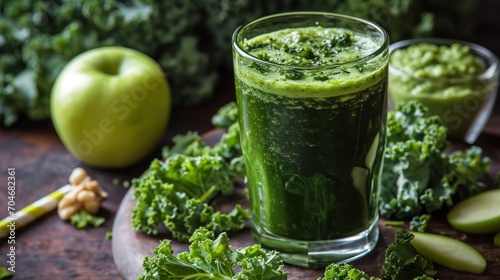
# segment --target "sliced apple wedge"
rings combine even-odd
[[[489,190],[468,198],[458,203],[448,212],[447,219],[451,226],[458,230],[468,233],[483,234],[494,233],[500,231],[500,189],[496,189],[494,190]]]
[[[453,238],[437,234],[415,232],[411,232],[415,237],[411,241],[411,243],[418,252],[428,259],[435,263],[454,270],[469,272],[478,274],[482,274],[486,267],[487,263],[484,257],[476,250],[468,244]]]

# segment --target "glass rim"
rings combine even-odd
[[[389,48],[389,72],[401,77],[424,81],[429,81],[456,84],[473,81],[479,81],[493,79],[499,74],[499,59],[493,52],[484,47],[477,44],[462,40],[456,39],[428,37],[430,38],[416,38],[399,41],[391,44]],[[440,46],[450,46],[453,44],[461,44],[469,47],[475,56],[486,59],[490,65],[481,74],[475,75],[469,75],[459,78],[427,77],[419,77],[405,72],[391,65],[391,56],[394,51],[399,49],[403,49],[415,44],[419,44],[421,43],[433,44]]]
[[[232,48],[240,55],[246,59],[259,63],[275,67],[299,70],[319,70],[332,68],[336,68],[342,66],[356,65],[372,59],[380,55],[387,49],[389,49],[389,34],[380,25],[372,21],[365,19],[341,14],[335,13],[307,11],[309,12],[290,12],[278,13],[266,16],[260,17],[244,24],[239,26],[234,32],[231,39],[232,43]],[[362,23],[373,28],[383,36],[383,40],[376,50],[358,59],[347,62],[315,66],[301,66],[281,64],[263,60],[248,53],[240,47],[240,45],[237,40],[242,31],[247,28],[263,22],[270,21],[277,19],[291,17],[300,17],[298,16],[307,17],[316,17],[333,18],[347,20],[354,22]]]

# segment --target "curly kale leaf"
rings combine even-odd
[[[186,242],[198,227],[204,227],[213,231],[239,230],[243,228],[250,213],[237,204],[232,212],[227,214],[216,211],[207,203],[219,193],[227,196],[233,192],[235,178],[228,167],[227,163],[218,156],[205,156],[191,157],[183,155],[176,155],[163,162],[155,159],[148,170],[142,177],[133,180],[134,190],[134,197],[138,201],[132,212],[132,227],[143,231],[149,234],[157,234],[159,225],[163,223],[176,239]]]
[[[213,279],[214,275],[211,273],[207,273],[200,268],[189,264],[185,264],[184,262],[177,259],[174,255],[170,240],[162,240],[159,246],[154,249],[154,256],[150,257],[146,256],[143,260],[143,269],[142,273],[138,278],[138,280],[153,280],[170,279],[175,276],[178,279],[188,279],[187,277],[191,277],[190,279]]]
[[[167,159],[179,155],[184,155],[189,157],[206,156],[217,156],[222,158],[227,163],[227,167],[231,177],[242,177],[246,174],[240,141],[240,132],[238,123],[231,125],[226,133],[222,134],[221,139],[212,147],[206,144],[196,132],[189,132],[183,135],[176,135],[173,139],[174,145],[171,147],[164,147],[162,153],[163,157]]]
[[[238,205],[229,213],[223,213],[214,210],[214,208],[198,199],[189,199],[185,193],[174,192],[164,197],[165,213],[164,223],[167,228],[172,234],[174,238],[180,241],[187,242],[196,229],[201,228],[206,228],[207,230],[220,232],[229,231],[236,231],[241,230],[244,226],[246,221],[249,217],[249,212]]]
[[[166,159],[175,155],[198,156],[220,156],[227,162],[230,172],[236,177],[241,177],[245,175],[245,169],[240,141],[240,128],[238,122],[238,114],[236,104],[232,102],[224,106],[216,113],[212,119],[214,126],[227,129],[222,135],[219,141],[212,147],[203,141],[199,134],[195,132],[189,132],[183,135],[177,135],[173,137],[173,147],[163,147],[162,155]]]
[[[233,101],[221,107],[217,112],[212,118],[211,120],[213,125],[218,128],[222,128],[227,129],[234,124],[238,122],[238,110],[236,102]]]
[[[482,148],[475,146],[473,146],[465,151],[454,151],[448,158],[448,162],[449,166],[440,182],[451,189],[455,190],[458,199],[462,200],[475,194],[477,194],[485,190],[486,186],[483,182],[478,181],[478,179],[489,174],[489,169],[491,165],[491,159],[487,157],[482,157]]]
[[[424,214],[422,215],[413,217],[409,225],[411,230],[412,230],[420,232],[425,232],[428,226],[428,224],[432,216],[429,214]]]
[[[162,149],[162,157],[165,159],[169,158],[175,155],[200,156],[208,153],[206,151],[209,145],[205,144],[198,133],[190,131],[189,133],[175,135],[172,139],[173,145],[172,147],[166,146]]]
[[[243,176],[246,174],[240,140],[240,128],[238,122],[238,108],[236,102],[230,102],[220,108],[212,118],[212,124],[216,127],[226,129],[226,131],[222,136],[219,142],[212,148],[212,153],[218,154],[225,158],[230,163],[230,167],[236,176]]]
[[[224,159],[218,156],[200,156],[192,157],[183,155],[179,155],[167,159],[165,163],[160,165],[160,170],[154,171],[157,179],[174,185],[175,191],[186,193],[190,198],[197,198],[203,201],[208,201],[216,195],[217,191],[221,191],[224,195],[230,195],[233,191],[235,178],[232,176]]]
[[[378,278],[369,276],[364,272],[355,268],[349,264],[344,264],[340,265],[340,264],[333,263],[326,267],[324,276],[317,279],[318,280],[381,280]]]
[[[397,240],[398,244],[391,245],[391,251],[388,256],[386,254],[386,260],[384,264],[387,270],[384,279],[403,279],[426,280],[432,280],[432,278],[423,273],[420,267],[424,267],[424,269],[431,269],[428,272],[432,274],[432,263],[425,264],[425,260],[414,251],[409,243],[402,239],[404,234],[400,234],[400,236]],[[380,278],[370,276],[363,271],[355,268],[349,264],[341,264],[333,263],[326,267],[324,276],[317,279],[318,280],[380,280]],[[390,264],[391,260],[396,264],[394,265]],[[391,274],[393,271],[397,271],[397,273]]]
[[[412,279],[426,275],[431,275],[435,274],[433,263],[422,256],[413,246],[410,242],[414,237],[414,235],[402,229],[396,232],[396,240],[386,249],[385,257],[382,269],[382,273],[383,279]]]
[[[190,239],[191,244],[188,251],[180,253],[175,257],[169,240],[163,240],[160,244],[154,251],[154,256],[150,257],[145,257],[143,261],[143,273],[137,278],[141,280],[164,279],[231,279],[238,280],[249,279],[262,280],[266,279],[278,280],[287,279],[287,274],[284,269],[283,261],[277,252],[273,251],[265,251],[258,245],[254,245],[233,250],[229,244],[229,239],[226,233],[222,233],[215,239],[214,233],[204,228],[197,229]]]
[[[236,176],[243,177],[246,173],[244,163],[242,150],[240,142],[240,127],[238,123],[235,123],[229,127],[226,133],[223,134],[219,142],[215,145],[211,151],[212,153],[220,155],[224,158],[230,163],[229,167],[232,173]]]
[[[387,129],[387,146],[385,154],[379,205],[380,214],[384,217],[389,218],[403,219],[440,210],[445,206],[450,206],[463,199],[484,190],[485,185],[478,180],[487,174],[491,162],[489,158],[481,156],[481,149],[477,147],[472,147],[464,152],[458,151],[449,155],[445,154],[449,146],[445,127],[438,116],[425,116],[427,108],[417,101],[409,101],[388,114]]]

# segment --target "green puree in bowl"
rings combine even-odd
[[[387,76],[386,59],[370,59],[363,63],[349,64],[375,52],[378,45],[368,36],[339,28],[308,27],[281,30],[248,39],[243,46],[244,51],[266,62],[241,60],[235,64],[235,72],[243,151],[246,156],[246,164],[253,216],[264,228],[256,229],[267,234],[302,240],[325,240],[352,236],[368,228],[377,218],[376,199],[385,139],[386,98]],[[279,65],[291,65],[296,67],[283,67]]]
[[[396,105],[414,99],[418,100],[428,107],[427,115],[439,115],[449,130],[449,135],[453,137],[462,138],[467,132],[486,101],[490,98],[493,83],[478,78],[486,69],[486,65],[478,56],[474,54],[468,46],[457,43],[449,45],[441,45],[426,43],[419,43],[408,47],[394,50],[391,55],[390,60],[391,70],[389,80],[389,92],[391,99]]]

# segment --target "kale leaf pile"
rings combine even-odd
[[[287,273],[284,269],[283,261],[280,256],[276,251],[267,251],[263,249],[258,245],[253,245],[232,250],[227,233],[221,233],[216,239],[213,232],[200,228],[194,232],[193,236],[189,239],[190,244],[189,251],[182,252],[175,256],[171,244],[170,240],[162,240],[160,244],[154,251],[154,256],[150,257],[145,257],[143,261],[143,271],[137,280],[174,279],[201,279],[237,280],[256,279],[283,280],[287,279]]]
[[[480,180],[488,174],[491,163],[491,159],[482,156],[481,147],[473,146],[464,151],[448,152],[450,143],[447,139],[447,129],[438,116],[425,116],[427,108],[417,101],[410,101],[388,113],[387,128],[388,129],[379,204],[380,215],[386,218],[398,219],[398,220],[411,218],[426,213],[432,213],[455,204],[459,201],[485,190],[487,186]]]
[[[244,176],[245,170],[240,143],[236,104],[233,102],[221,108],[212,121],[214,126],[226,129],[220,140],[213,147],[206,144],[198,134],[194,132],[175,136],[173,140],[174,147],[165,147],[163,152],[164,162],[157,159],[153,160],[148,170],[141,177],[131,180],[134,187],[133,196],[138,201],[132,211],[132,229],[141,230],[149,234],[157,234],[159,225],[163,223],[175,239],[186,243],[198,228],[203,228],[212,232],[238,231],[243,228],[250,215],[250,211],[236,204],[230,213],[218,211],[212,206],[213,199],[219,195],[227,196],[232,194],[237,181]]]

